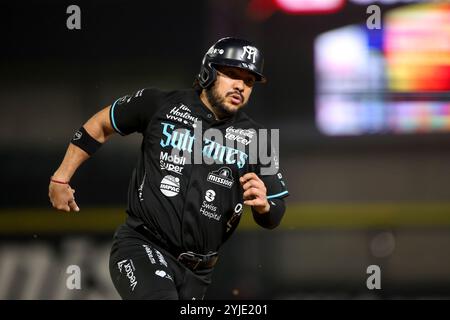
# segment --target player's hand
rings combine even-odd
[[[75,197],[74,196],[75,190],[71,188],[69,184],[61,184],[50,182],[49,187],[49,197],[53,207],[59,210],[68,212],[73,211],[77,212],[80,210],[78,206],[75,201]]]
[[[262,180],[255,174],[255,173],[251,172],[244,175],[239,179],[244,191],[243,196],[245,205],[252,206],[257,212],[262,214],[268,212],[270,209],[270,205],[267,199],[266,194],[267,190]]]

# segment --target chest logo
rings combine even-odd
[[[177,195],[180,191],[180,180],[178,177],[174,177],[171,175],[166,175],[162,180],[160,185],[160,189],[163,194],[168,197],[173,197]]]
[[[217,206],[213,204],[213,200],[214,201],[216,196],[216,192],[214,190],[210,189],[205,192],[205,194],[204,199],[201,206],[200,211],[201,214],[209,219],[212,219],[216,221],[220,221],[221,219],[221,214],[219,214],[219,211]]]
[[[209,172],[207,179],[210,182],[227,188],[231,188],[234,182],[231,169],[227,167],[221,167],[221,168],[215,171]]]
[[[214,201],[215,197],[216,194],[214,190],[210,189],[211,190],[207,190],[205,194],[205,200],[209,202],[210,202]]]
[[[191,126],[195,128],[197,125],[198,118],[193,116],[192,117],[191,111],[188,107],[183,104],[174,107],[166,114],[166,118],[183,124],[189,126]]]

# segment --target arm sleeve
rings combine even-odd
[[[253,217],[256,223],[262,227],[269,229],[273,229],[277,227],[280,223],[284,215],[285,211],[285,204],[284,199],[280,198],[275,198],[271,200],[268,200],[270,204],[270,211],[266,213],[262,214],[258,213],[252,208]]]
[[[122,135],[127,135],[136,132],[143,133],[156,111],[160,105],[163,96],[162,92],[156,89],[146,88],[138,91],[132,95],[127,95],[114,101],[115,102],[111,105],[110,116],[111,123],[115,131]]]

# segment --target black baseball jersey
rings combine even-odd
[[[286,197],[288,193],[282,176],[278,169],[278,159],[270,143],[267,151],[256,147],[263,128],[250,119],[241,109],[229,119],[217,120],[212,113],[202,102],[197,92],[192,89],[167,92],[151,88],[140,90],[133,95],[123,97],[117,100],[111,105],[110,118],[112,125],[117,132],[123,136],[137,131],[143,135],[140,155],[129,185],[127,214],[141,220],[155,233],[171,246],[181,250],[205,253],[217,250],[236,228],[243,210],[243,190],[238,178],[246,173],[255,172],[265,183],[268,199]],[[261,150],[270,156],[270,164],[263,164],[259,154]],[[267,175],[261,175],[262,170],[271,166],[276,167]]]

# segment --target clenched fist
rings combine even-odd
[[[245,205],[253,206],[254,210],[261,214],[266,213],[270,210],[270,205],[267,199],[266,194],[267,190],[262,180],[255,174],[255,173],[251,172],[244,175],[239,179],[244,191],[243,196]]]
[[[77,212],[80,210],[75,201],[75,197],[74,196],[75,190],[71,188],[69,184],[57,183],[50,181],[49,188],[49,197],[53,207],[59,210],[68,212],[73,211]]]

